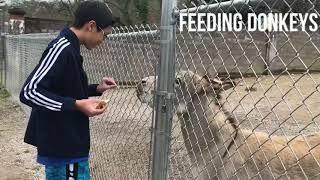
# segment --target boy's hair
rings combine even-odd
[[[83,1],[79,6],[75,12],[74,16],[74,20],[72,26],[76,28],[81,28],[85,25],[84,24],[92,20],[94,20],[99,28],[98,27],[98,31],[107,27],[113,25],[112,14],[111,12],[105,3],[98,1]]]

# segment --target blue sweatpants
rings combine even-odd
[[[71,164],[64,165],[60,166],[45,166],[45,168],[46,180],[90,180],[90,174],[89,165],[88,161],[82,161],[82,162]]]

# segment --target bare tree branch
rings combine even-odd
[[[118,5],[118,4],[108,0],[104,0],[104,2],[110,5],[111,5],[116,8],[122,13],[127,14],[128,12],[128,10]]]
[[[60,0],[60,4],[63,5],[61,6],[67,9],[64,9],[68,11],[70,16],[73,16],[74,14],[74,13],[71,6],[73,5],[71,4],[70,0],[68,0],[69,2],[69,4],[65,2],[62,0]]]

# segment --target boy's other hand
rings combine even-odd
[[[92,99],[85,99],[81,100],[76,100],[75,107],[76,105],[76,108],[88,116],[91,117],[101,114],[106,110],[107,106],[107,102],[103,101],[104,100]]]
[[[107,90],[110,89],[117,87],[117,85],[114,80],[113,78],[108,77],[104,77],[100,83],[97,87],[97,92],[102,93]]]

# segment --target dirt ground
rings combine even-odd
[[[22,110],[18,104],[12,102],[9,97],[8,98],[4,91],[0,86],[0,156],[0,180],[26,180],[43,179],[43,168],[37,164],[35,160],[36,154],[35,148],[24,143],[23,141],[23,137],[25,129],[26,118]]]

